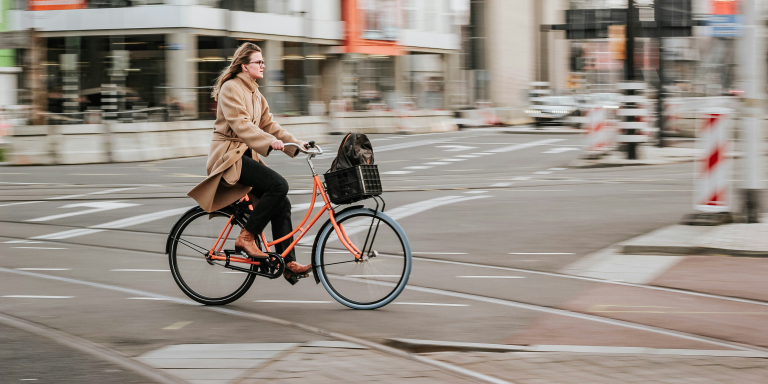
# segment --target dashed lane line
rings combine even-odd
[[[486,276],[484,275],[481,275],[477,276],[456,276],[459,278],[469,278],[490,279],[523,279],[526,277],[522,276],[494,276],[490,275]]]
[[[139,187],[131,187],[129,188],[122,188],[99,191],[83,194],[70,195],[47,198],[47,200],[53,200],[68,199],[85,196],[92,195],[99,195],[124,191],[137,189]]]
[[[89,228],[69,230],[45,235],[36,236],[29,239],[44,240],[53,240],[64,239],[91,234],[95,233],[102,232],[108,229],[117,229],[141,224],[179,215],[187,211],[192,207],[188,207],[178,208],[131,217],[110,222],[89,227]]]
[[[72,269],[70,268],[15,268],[16,270],[23,271],[68,271]]]
[[[91,214],[112,210],[130,207],[139,206],[140,204],[117,202],[118,201],[101,201],[97,202],[89,202],[69,204],[59,207],[65,209],[70,208],[87,207],[94,208],[87,210],[53,215],[25,220],[29,222],[39,222],[48,221],[75,216]]]
[[[557,142],[564,141],[567,139],[546,139],[525,143],[513,145],[485,151],[483,152],[492,154],[495,153],[505,153],[519,150],[533,147],[551,144]]]
[[[21,205],[38,203],[42,203],[44,201],[27,201],[23,202],[20,202],[4,204],[0,205],[0,207],[10,206]]]

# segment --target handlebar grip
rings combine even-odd
[[[315,148],[315,141],[309,141],[308,144],[310,148]]]

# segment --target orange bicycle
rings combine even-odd
[[[323,183],[315,171],[312,159],[324,152],[311,141],[308,150],[291,143],[306,155],[313,179],[312,199],[305,217],[293,231],[282,238],[268,242],[262,232],[257,240],[257,246],[269,256],[260,259],[234,249],[234,239],[229,237],[235,226],[243,227],[252,208],[247,196],[225,208],[212,212],[206,212],[198,206],[189,210],[175,224],[168,237],[166,248],[173,277],[180,288],[189,298],[206,305],[223,305],[233,302],[245,294],[258,276],[274,279],[282,276],[285,269],[284,256],[301,242],[302,246],[312,241],[311,261],[315,283],[321,283],[333,298],[342,304],[355,309],[377,309],[393,301],[406,286],[412,266],[411,249],[405,233],[398,223],[383,212],[385,205],[379,183],[377,192],[366,191],[365,179],[371,178],[378,182],[378,172],[374,166],[360,166],[349,169],[353,177],[339,181],[335,180],[330,189]],[[317,221],[327,211],[329,218],[317,231],[313,239],[302,240]],[[372,209],[359,204],[341,209],[331,203],[345,205],[365,198],[373,198],[377,206]],[[271,252],[270,248],[294,235],[296,239],[280,254]],[[318,193],[324,202],[319,212],[310,220]],[[364,175],[364,171],[374,173],[372,178]],[[358,187],[349,189],[349,185],[358,183]]]

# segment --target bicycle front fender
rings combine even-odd
[[[313,276],[316,282],[316,284],[320,284],[319,276],[318,275],[316,269],[315,259],[314,255],[317,248],[319,238],[316,234],[313,244],[311,256],[311,261]],[[359,209],[365,207],[362,205],[354,205],[346,208],[338,212],[334,212],[334,216],[340,215],[347,211],[355,209]],[[318,234],[322,233],[324,229],[332,224],[329,218],[319,229],[317,233]]]

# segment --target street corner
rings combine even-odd
[[[768,273],[768,258],[734,257],[713,256],[687,256],[668,270],[661,274],[649,283],[650,285],[680,289],[686,290],[768,302],[768,282],[765,278]]]
[[[709,349],[734,348],[729,342],[764,346],[768,345],[768,332],[764,328],[765,319],[768,314],[768,305],[757,302],[753,303],[695,294],[672,291],[655,291],[636,286],[620,286],[598,285],[590,289],[560,305],[560,308],[584,314],[622,321],[640,325],[639,329],[644,329],[647,334],[674,335],[678,332],[686,334],[695,334],[721,340],[711,342],[703,338],[698,339],[709,345]],[[666,348],[687,348],[688,341],[678,336],[678,341]],[[665,334],[661,329],[671,331]]]

